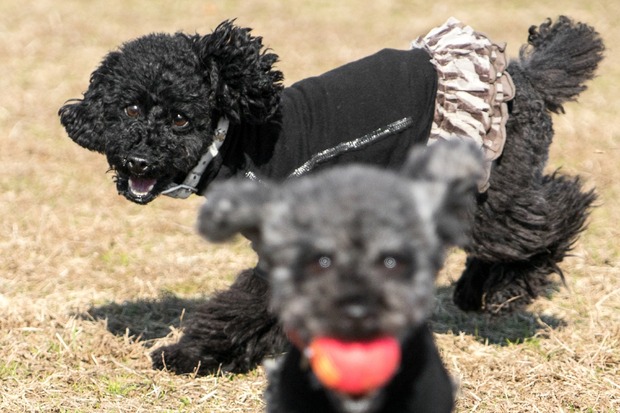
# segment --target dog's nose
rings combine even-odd
[[[344,307],[344,312],[345,316],[353,320],[360,320],[366,318],[369,314],[369,310],[367,306],[360,304],[349,304]]]
[[[136,156],[131,156],[127,158],[126,165],[131,174],[136,175],[141,175],[147,172],[150,167],[150,162],[146,159],[142,157]]]

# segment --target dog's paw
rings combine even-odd
[[[497,290],[493,290],[483,293],[481,310],[486,313],[493,315],[501,315],[514,313],[524,310],[533,300],[533,298],[527,290],[527,289],[517,283],[516,283]]]
[[[482,310],[483,288],[485,280],[489,278],[490,264],[474,258],[468,258],[465,268],[460,278],[456,283],[453,298],[454,303],[463,311],[478,311]]]
[[[453,298],[456,305],[464,311],[479,311],[494,315],[507,314],[522,311],[540,295],[545,295],[554,283],[549,274],[560,271],[555,264],[542,260],[505,263],[490,263],[470,258],[462,275],[456,284]]]
[[[158,348],[150,353],[153,368],[160,370],[165,370],[170,371],[176,374],[184,374],[205,375],[214,374],[221,370],[221,364],[211,357],[199,353],[195,350],[183,347],[178,344]]]

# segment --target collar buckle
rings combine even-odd
[[[182,184],[173,183],[160,194],[175,198],[185,199],[197,192],[197,186],[205,170],[210,163],[219,153],[219,149],[224,142],[226,137],[229,125],[229,120],[223,117],[218,120],[218,124],[214,132],[213,141],[202,156],[195,167],[189,172]]]

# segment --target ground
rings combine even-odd
[[[563,13],[596,26],[609,46],[599,74],[577,104],[568,104],[565,116],[555,118],[557,131],[549,168],[583,176],[588,187],[595,187],[600,197],[586,233],[575,246],[574,255],[562,264],[567,282],[520,314],[498,319],[460,313],[451,302],[451,282],[458,277],[464,260],[461,252],[452,253],[441,276],[433,327],[446,366],[460,383],[457,412],[620,412],[620,214],[615,204],[620,196],[620,127],[618,122],[620,87],[620,28],[620,2],[572,0],[457,1],[379,0],[362,4],[356,0],[304,2],[300,0],[124,1],[40,0],[31,2],[3,1],[0,6],[0,299],[0,412],[262,412],[265,380],[262,368],[245,375],[177,376],[150,369],[149,349],[177,339],[186,314],[216,290],[225,288],[239,270],[253,265],[255,258],[243,238],[225,245],[210,245],[195,234],[195,222],[200,197],[188,200],[159,199],[144,208],[118,197],[104,158],[78,147],[67,138],[58,121],[56,109],[85,90],[89,75],[106,53],[124,41],[148,32],[208,32],[224,19],[237,17],[240,25],[251,26],[281,58],[278,66],[285,74],[287,84],[366,55],[384,47],[407,48],[410,41],[453,15],[498,40],[508,41],[508,54],[515,57],[530,25]]]

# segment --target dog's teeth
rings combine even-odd
[[[154,179],[147,179],[129,178],[128,183],[129,189],[131,193],[139,197],[147,196],[153,189],[157,181]]]

